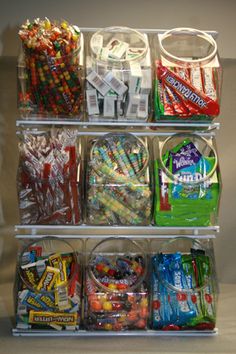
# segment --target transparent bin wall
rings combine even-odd
[[[148,306],[148,291],[146,282],[147,262],[145,250],[146,243],[142,242],[135,242],[128,239],[116,238],[110,238],[100,242],[92,240],[88,240],[86,244],[86,264],[84,280],[85,318],[85,328],[89,330],[121,331],[130,330],[143,330],[147,329],[149,311]]]
[[[109,27],[98,31],[87,38],[87,50],[88,54],[86,58],[86,92],[87,112],[89,120],[106,121],[139,121],[144,122],[148,119],[151,109],[152,74],[150,49],[147,35],[126,27]]]
[[[19,204],[20,218],[21,224],[48,224],[57,225],[72,224],[74,225],[82,222],[81,206],[82,198],[82,170],[81,147],[81,140],[77,138],[77,131],[66,129],[53,129],[46,131],[40,131],[29,133],[25,131],[19,135],[19,161],[17,177],[18,198]]]
[[[62,331],[60,330],[74,330],[79,329],[81,322],[82,277],[81,253],[82,247],[82,242],[76,241],[76,245],[72,246],[69,242],[50,237],[46,237],[38,241],[32,241],[21,248],[18,258],[15,291],[14,295],[16,307],[16,328],[21,329]]]
[[[152,194],[149,149],[149,143],[147,138],[138,139],[133,135],[125,133],[119,133],[115,134],[111,133],[106,135],[101,138],[88,138],[86,147],[87,153],[86,192],[86,219],[88,224],[101,225],[147,225],[151,223],[152,205]]]
[[[45,23],[50,20],[35,20],[30,24],[23,24],[20,29],[19,34],[22,41],[22,49],[18,59],[18,106],[19,112],[22,118],[68,118],[82,119],[83,113],[83,89],[84,67],[84,42],[83,35],[77,26],[72,26],[64,21],[61,23],[53,22]]]
[[[219,115],[220,109],[221,88],[222,80],[222,70],[217,50],[217,45],[213,37],[204,32],[195,29],[183,28],[177,28],[156,36],[156,51],[154,101],[154,113],[155,119],[168,122],[175,121],[212,121],[215,117]]]
[[[221,189],[221,181],[218,160],[214,138],[210,137],[202,137],[198,135],[185,133],[187,134],[177,134],[167,137],[161,137],[155,140],[154,145],[154,152],[155,156],[154,165],[154,178],[155,190],[154,213],[154,221],[157,226],[212,226],[217,225],[218,215],[218,211]]]
[[[212,330],[215,328],[216,318],[217,298],[218,290],[215,269],[215,264],[212,240],[197,240],[179,237],[168,241],[159,240],[151,242],[152,253],[151,260],[151,273],[150,277],[151,291],[151,307],[152,311],[151,318],[151,328],[158,330]]]

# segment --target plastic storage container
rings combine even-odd
[[[145,280],[147,269],[147,263],[146,256],[142,248],[137,242],[124,238],[109,238],[98,243],[88,255],[85,278],[85,325],[88,330],[103,330],[116,331],[146,329],[148,318],[148,292]],[[89,248],[89,240],[87,243],[87,253]]]
[[[196,240],[187,238],[177,238],[162,243],[158,253],[153,255],[151,261],[151,289],[152,302],[151,306],[152,310],[152,328],[158,330],[212,330],[215,328],[216,316],[217,296],[218,290],[216,284],[216,278],[214,261],[213,246],[211,240],[205,240],[200,242]]]
[[[220,113],[220,101],[222,72],[217,50],[217,45],[213,37],[205,32],[199,30],[188,28],[177,28],[158,35],[157,54],[155,73],[154,108],[156,120],[171,121],[179,120],[184,121],[192,121],[197,120],[210,121]]]
[[[64,21],[60,23],[55,21],[51,23],[47,18],[44,20],[36,19],[32,22],[26,21],[20,28],[19,34],[22,44],[23,50],[18,59],[18,106],[20,114],[24,118],[31,118],[35,117],[46,118],[68,117],[81,119],[83,112],[83,50],[83,36],[78,27],[70,24]]]
[[[149,115],[151,103],[151,95],[152,84],[151,65],[150,50],[147,35],[126,27],[109,27],[100,30],[93,34],[90,41],[89,55],[86,59],[86,68],[87,72],[86,81],[86,89],[87,111],[90,120],[105,120],[146,121]]]
[[[68,242],[47,236],[39,241],[35,241],[27,245],[20,254],[18,264],[18,276],[16,280],[16,328],[26,330],[59,330],[75,330],[79,328],[81,317],[81,266],[79,256]]]
[[[19,150],[20,154],[17,181],[20,218],[22,224],[77,224],[82,221],[81,210],[81,191],[82,187],[81,178],[81,146],[78,140],[76,131],[70,130],[52,130],[45,132],[37,132],[33,133],[23,132],[20,137]]]
[[[217,224],[218,209],[221,189],[221,182],[217,154],[214,146],[214,142],[213,138],[202,137],[197,134],[175,134],[168,137],[163,140],[156,140],[155,150],[158,150],[158,155],[154,162],[155,188],[154,217],[155,224],[161,226],[209,226]]]
[[[150,177],[149,159],[148,144],[146,139],[141,140],[133,135],[126,133],[110,133],[99,138],[89,140],[89,146],[87,150],[89,154],[87,166],[87,223],[98,225],[147,225],[151,222],[152,201]]]

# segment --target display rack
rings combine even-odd
[[[203,239],[214,239],[221,229],[218,225],[202,227],[160,227],[152,225],[146,226],[91,226],[86,224],[78,225],[18,225],[15,225],[15,238],[21,242],[38,239],[48,236],[56,237],[60,239],[89,239],[113,237],[119,237],[119,236],[136,239],[144,238],[149,239],[185,237]],[[17,135],[22,131],[31,133],[35,131],[54,126],[56,127],[61,126],[76,127],[78,130],[78,136],[101,136],[116,128],[119,130],[134,133],[138,136],[147,136],[151,137],[171,135],[183,131],[193,131],[204,136],[214,137],[217,131],[220,127],[220,123],[216,122],[194,121],[176,122],[147,122],[119,121],[115,122],[108,119],[103,121],[96,121],[96,117],[91,121],[82,121],[75,118],[71,119],[55,118],[46,119],[38,116],[25,119],[18,118],[16,121]],[[214,336],[218,334],[218,329],[210,330],[173,331],[139,330],[114,332],[94,331],[83,330],[69,331],[30,330],[13,328],[12,333],[14,336],[61,337],[75,336],[76,337],[111,337],[115,336],[130,337],[142,336],[146,337],[175,336],[190,337],[203,337]],[[164,33],[167,30],[161,29],[138,29],[138,31],[153,35]],[[95,32],[99,28],[80,28],[83,33]],[[214,31],[205,31],[214,38],[218,37],[218,32]]]

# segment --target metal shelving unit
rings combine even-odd
[[[144,226],[92,226],[83,224],[81,225],[15,225],[15,238],[21,242],[42,238],[46,236],[70,239],[91,239],[111,237],[124,237],[136,239],[144,238],[149,239],[184,237],[203,239],[214,239],[220,230],[218,225],[203,227],[160,227],[152,225]],[[216,132],[220,127],[220,123],[216,122],[192,121],[174,122],[152,122],[150,118],[148,122],[120,121],[112,121],[108,119],[103,121],[98,121],[96,117],[92,117],[89,121],[81,120],[77,118],[70,119],[61,117],[53,119],[54,118],[34,117],[26,118],[16,118],[17,135],[22,131],[31,133],[37,130],[42,130],[52,126],[58,127],[61,126],[74,127],[78,129],[78,136],[98,136],[103,135],[110,131],[114,131],[114,127],[122,131],[125,127],[125,131],[133,133],[138,136],[146,136],[150,137],[171,135],[177,132],[188,131],[199,133],[204,136],[214,137]],[[161,336],[168,337],[172,336],[193,337],[206,337],[218,335],[218,329],[211,330],[167,331],[148,330],[115,332],[111,331],[89,331],[85,330],[67,331],[37,330],[19,329],[15,328],[11,331],[14,336],[61,337],[75,336],[76,337],[112,337],[116,336],[129,337],[143,336],[148,337],[157,337]],[[154,35],[166,32],[166,29],[138,29],[139,31]],[[98,31],[98,28],[81,28],[82,33]],[[214,38],[218,37],[218,32],[214,31],[205,31]]]

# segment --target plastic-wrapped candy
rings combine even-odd
[[[154,162],[155,186],[154,220],[156,225],[163,226],[208,226],[217,224],[218,209],[221,187],[220,175],[217,154],[212,140],[200,136],[196,134],[176,134],[169,137],[163,142],[159,140],[159,156]]]
[[[80,146],[77,142],[77,136],[76,131],[70,130],[50,130],[52,131],[33,133],[23,132],[19,146],[20,157],[18,171],[18,194],[20,214],[22,224],[78,224],[81,220],[81,198],[80,165],[81,161]]]
[[[177,28],[158,35],[158,44],[155,74],[154,105],[155,119],[165,121],[173,121],[180,120],[184,121],[201,120],[209,121],[219,115],[220,109],[221,83],[222,71],[217,52],[217,45],[213,37],[207,33],[196,29],[188,28]]]
[[[128,133],[110,133],[96,140],[91,147],[88,164],[87,179],[87,222],[91,224],[105,224],[136,225],[149,224],[151,216],[151,190],[149,172],[149,156],[147,146],[145,142]]]
[[[19,36],[22,41],[23,48],[23,52],[18,61],[19,97],[19,109],[23,116],[34,115],[44,117],[51,116],[55,117],[60,116],[64,118],[70,116],[76,116],[80,118],[82,112],[83,102],[82,82],[83,54],[83,36],[77,26],[71,25],[65,21],[58,23],[45,18],[44,20],[36,19],[31,22],[28,20],[22,25],[19,31]]]
[[[48,237],[30,244],[24,249],[20,255],[18,265],[18,276],[16,280],[16,326],[18,329],[33,330],[39,329],[56,330],[74,330],[79,328],[81,317],[81,297],[82,293],[81,280],[81,267],[79,259],[72,247],[65,241],[59,240],[55,238]],[[62,251],[58,252],[59,248]]]
[[[142,251],[135,242],[127,239],[117,238],[110,238],[102,241],[91,251],[86,270],[85,279],[85,312],[86,328],[90,330],[111,330],[115,331],[141,329],[146,329],[148,316],[148,293],[145,279],[147,268],[146,258]],[[113,252],[108,251],[113,247]]]
[[[189,252],[161,253],[153,256],[151,260],[151,284],[152,312],[151,321],[153,329],[170,330],[186,330],[190,329],[205,330],[214,330],[216,319],[216,308],[217,290],[215,282],[215,275],[213,263],[210,255],[206,253],[204,249],[193,247]]]

